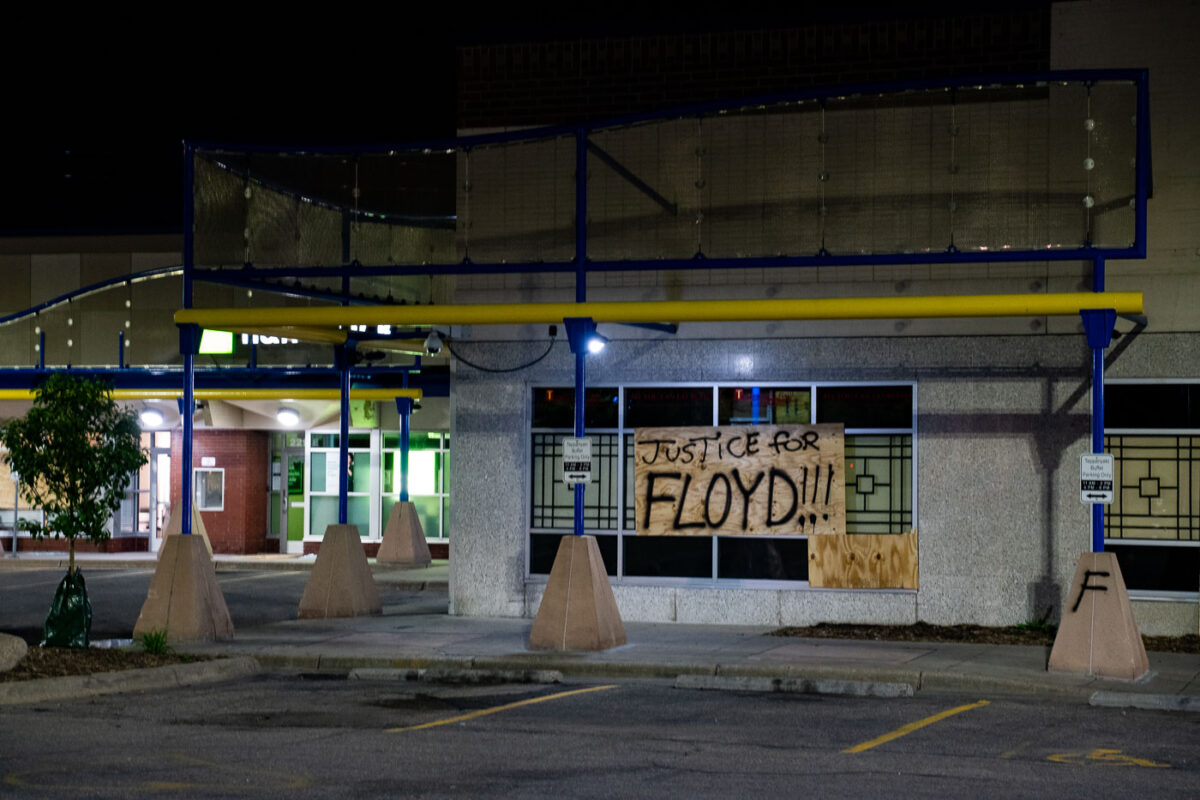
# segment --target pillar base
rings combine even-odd
[[[178,503],[173,505],[166,525],[162,533],[163,546],[169,536],[182,534],[182,504]],[[210,558],[213,554],[213,550],[205,528],[201,514],[193,504],[192,509],[192,523],[191,534],[203,540],[205,547]],[[166,547],[160,547],[159,558]]]
[[[1062,618],[1051,653],[1048,669],[1053,672],[1068,672],[1108,678],[1135,680],[1149,673],[1149,665],[1142,638],[1133,617],[1129,597],[1114,553],[1083,553],[1080,557],[1063,612]]]
[[[173,534],[165,538],[149,591],[133,630],[134,638],[146,633],[165,630],[169,641],[191,641],[228,640],[233,638],[233,625],[221,591],[216,581],[213,561],[202,536]]]
[[[385,529],[381,544],[376,556],[376,563],[408,565],[422,567],[428,566],[432,559],[420,519],[412,501],[400,501],[393,505]]]
[[[327,527],[315,562],[298,607],[298,618],[337,618],[381,614],[382,606],[367,560],[357,526],[349,524],[332,524]]]
[[[626,638],[619,612],[595,537],[567,535],[562,537],[539,608],[530,633],[529,645],[531,649],[556,650],[603,650],[625,644]]]

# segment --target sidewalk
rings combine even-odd
[[[554,670],[570,676],[669,678],[700,676],[708,679],[683,681],[696,688],[787,689],[832,693],[894,696],[929,691],[971,692],[977,694],[1028,694],[1097,702],[1096,692],[1115,694],[1114,702],[1160,708],[1190,707],[1200,712],[1200,655],[1150,653],[1151,676],[1135,683],[1046,672],[1047,647],[784,638],[766,635],[774,628],[625,623],[628,644],[602,652],[529,651],[526,646],[531,620],[449,616],[434,596],[403,606],[385,608],[383,615],[330,620],[295,620],[236,631],[233,642],[196,644],[180,649],[205,654],[251,655],[268,668],[305,671],[400,670],[403,678],[418,669],[508,671]],[[839,687],[838,681],[857,684]],[[910,688],[898,691],[896,683]]]
[[[292,620],[236,629],[233,641],[179,645],[177,650],[200,654],[254,657],[263,668],[290,671],[332,671],[370,677],[415,678],[421,669],[468,678],[462,671],[507,672],[555,671],[567,676],[612,678],[631,677],[670,679],[682,687],[740,690],[795,691],[876,696],[904,696],[922,692],[964,692],[983,697],[1022,695],[1106,705],[1200,711],[1200,655],[1149,652],[1151,674],[1137,683],[1046,672],[1047,647],[951,643],[838,640],[772,637],[773,628],[626,622],[627,644],[602,652],[531,651],[527,647],[530,619],[465,617],[446,614],[448,563],[443,560],[421,570],[371,565],[377,581],[423,590],[399,605],[385,607],[382,615],[323,620]],[[311,569],[312,556],[217,556],[217,569]],[[86,556],[89,568],[147,566],[154,557]],[[37,558],[23,553],[19,562],[44,568],[57,557]],[[0,568],[16,567],[9,559]]]

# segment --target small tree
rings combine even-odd
[[[80,538],[99,544],[111,536],[105,526],[119,508],[131,476],[148,460],[140,444],[140,431],[134,411],[122,409],[112,398],[110,385],[60,372],[51,374],[38,389],[31,409],[24,418],[14,419],[0,427],[0,442],[7,450],[5,458],[13,471],[19,473],[22,499],[44,512],[44,524],[22,519],[21,526],[36,538],[67,538],[70,552],[68,575],[60,585],[46,625],[46,639],[54,644],[51,628],[57,612],[80,615],[87,610],[81,645],[76,634],[69,644],[86,647],[90,621],[90,608],[82,578],[75,568],[75,542]]]

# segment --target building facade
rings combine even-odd
[[[1190,95],[1200,65],[1188,38],[1200,25],[1194,3],[1089,2],[1032,3],[962,15],[906,11],[887,21],[827,20],[793,28],[564,38],[464,45],[459,52],[459,119],[464,141],[408,151],[322,153],[308,163],[294,153],[210,148],[195,160],[195,308],[306,309],[346,302],[440,306],[586,301],[834,299],[1056,294],[1097,290],[1143,292],[1147,320],[1119,320],[1106,365],[1106,449],[1115,455],[1118,491],[1105,516],[1106,547],[1118,552],[1144,633],[1196,631],[1200,565],[1200,498],[1196,281],[1197,113]],[[601,323],[609,347],[587,361],[586,417],[596,465],[585,495],[585,530],[596,535],[623,619],[690,623],[805,624],[823,621],[1011,624],[1058,616],[1077,556],[1090,547],[1090,506],[1079,501],[1079,457],[1090,450],[1091,354],[1078,316],[1029,315],[1001,318],[671,321],[641,327]],[[543,323],[439,325],[434,311],[415,336],[436,328],[447,340],[448,383],[412,419],[410,484],[429,535],[450,546],[452,614],[529,617],[536,613],[557,541],[572,529],[571,495],[561,481],[562,439],[571,432],[575,363],[562,334]],[[807,536],[639,537],[634,516],[632,437],[640,427],[829,423],[845,426],[847,528],[850,534],[918,534],[917,589],[823,589],[810,586]],[[0,355],[10,367],[78,365],[177,370],[181,362],[171,312],[180,306],[179,274],[146,276],[184,264],[179,240],[117,243],[5,241],[3,306],[14,313],[103,281],[117,283],[6,324]],[[215,550],[313,550],[336,505],[337,403],[300,406],[302,423],[288,430],[273,418],[280,400],[205,401],[191,468]],[[360,406],[350,428],[350,519],[374,542],[395,498],[400,421],[393,405]],[[249,387],[254,369],[330,372],[332,348],[259,331],[261,347],[199,358],[199,369]],[[148,431],[157,454],[119,528],[153,539],[177,474],[179,416],[167,405],[164,426]],[[1148,69],[1150,152],[1139,161],[1139,88],[1128,79],[1023,80],[1028,72]],[[381,347],[393,383],[414,361],[390,332],[370,329],[358,348]],[[714,114],[658,111],[725,98],[732,101]],[[1134,204],[1141,169],[1154,181],[1143,209]],[[1095,259],[1095,252],[1131,253],[1140,238],[1146,257]],[[993,76],[979,85],[937,81],[967,73]],[[520,140],[512,130],[562,125]]]

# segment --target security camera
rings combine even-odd
[[[443,347],[443,342],[436,330],[431,330],[425,341],[424,347],[427,353],[431,356],[435,356],[439,354]]]

